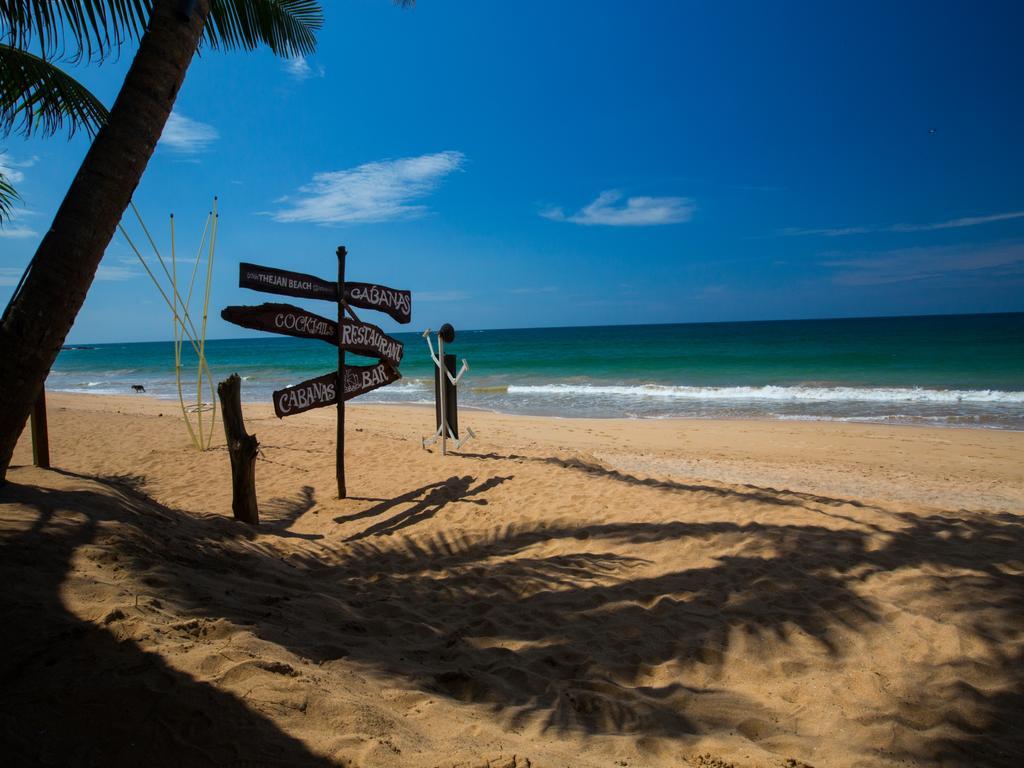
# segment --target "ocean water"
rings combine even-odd
[[[460,387],[459,405],[510,413],[571,417],[836,419],[840,420],[1024,429],[1024,313],[985,315],[461,331],[446,349],[471,365]],[[99,345],[62,350],[46,384],[50,390],[126,395],[136,383],[157,397],[176,398],[172,342]],[[329,372],[336,364],[336,349],[322,342],[267,335],[261,338],[207,341],[206,354],[217,381],[235,371],[243,377],[243,400],[270,402],[271,391]],[[401,381],[361,397],[360,402],[433,403],[432,369],[425,342],[418,333],[397,333],[406,346]],[[187,389],[195,398],[194,357],[186,348]],[[370,362],[350,354],[353,364]]]

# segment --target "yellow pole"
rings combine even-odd
[[[208,307],[212,282],[212,271],[215,253],[216,236],[219,225],[219,215],[217,211],[217,199],[215,195],[213,209],[213,225],[211,234],[204,302],[203,338],[205,342],[206,332],[206,315]],[[207,451],[211,447],[214,430],[213,424],[216,420],[217,397],[215,392],[213,377],[204,357],[202,363],[207,372],[207,380],[209,384],[211,395],[211,425],[206,447]]]
[[[183,401],[181,377],[181,346],[184,333],[184,326],[175,311],[174,316],[174,338],[176,383],[179,396],[179,401],[186,426],[193,444],[198,450],[200,446],[198,443]],[[172,291],[177,303],[180,299],[180,295],[177,289],[176,276],[176,250],[174,220],[173,213],[170,217],[171,241],[171,255],[172,267],[171,271],[172,281]],[[187,305],[182,308],[187,312]]]
[[[217,200],[215,196],[212,213],[213,219],[210,240],[210,248],[208,258],[207,271],[201,328],[199,339],[199,362],[197,378],[197,410],[198,428],[200,444],[204,445],[202,416],[202,386],[203,368],[205,364],[205,341],[208,315],[209,293],[210,283],[212,279],[212,264],[217,226]],[[211,425],[211,440],[213,430]]]

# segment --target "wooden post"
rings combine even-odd
[[[337,317],[338,345],[338,377],[337,382],[338,390],[337,413],[336,470],[339,499],[345,499],[347,494],[345,479],[344,454],[345,408],[345,349],[342,343],[343,333],[343,324],[346,306],[345,291],[345,266],[347,251],[344,246],[339,246],[337,250],[338,266],[338,313]]]
[[[222,408],[222,416],[230,459],[232,475],[232,507],[234,518],[252,525],[258,525],[259,520],[257,499],[255,488],[255,461],[258,453],[259,445],[255,435],[248,435],[245,430],[240,398],[240,379],[237,374],[233,374],[225,380],[219,383],[217,389]]]
[[[33,457],[33,462],[36,467],[50,469],[50,463],[47,420],[45,398],[45,387],[41,388],[30,415],[30,422]]]

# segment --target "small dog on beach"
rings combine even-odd
[[[131,385],[131,388],[134,392],[139,393],[145,393],[145,387],[142,385]]]

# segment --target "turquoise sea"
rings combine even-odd
[[[460,405],[511,413],[585,417],[665,417],[823,419],[1024,429],[1024,313],[983,315],[460,331],[448,351],[468,360],[470,369],[460,388]],[[176,398],[172,342],[97,345],[62,350],[46,385],[52,390],[126,395],[136,383],[157,397]],[[336,363],[336,349],[322,342],[267,335],[260,338],[207,341],[207,355],[217,380],[237,371],[243,378],[243,399],[269,403],[272,390],[329,372]],[[401,381],[361,397],[360,402],[432,403],[432,369],[424,339],[417,333],[398,333],[406,346]],[[350,355],[353,363],[369,362]]]

